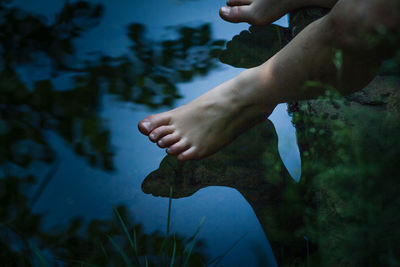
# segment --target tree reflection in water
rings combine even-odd
[[[7,130],[3,138],[7,146],[2,146],[3,151],[1,162],[10,162],[25,167],[33,160],[44,160],[48,161],[52,159],[49,147],[43,135],[44,129],[54,130],[75,148],[77,154],[84,156],[92,164],[107,170],[113,170],[112,159],[113,152],[108,141],[109,133],[98,114],[100,97],[104,91],[118,96],[122,100],[144,105],[154,108],[161,106],[171,106],[179,96],[175,83],[191,81],[195,76],[208,74],[216,65],[216,58],[225,42],[221,40],[212,40],[210,26],[206,24],[196,28],[177,27],[177,39],[155,42],[145,38],[145,26],[138,24],[127,25],[127,34],[132,42],[131,54],[113,58],[100,54],[93,60],[79,59],[75,54],[74,40],[99,23],[103,10],[100,5],[93,5],[86,2],[67,3],[59,13],[54,23],[48,26],[40,17],[25,13],[22,9],[8,7],[3,1],[0,8],[6,19],[0,26],[3,33],[1,40],[3,65],[0,73],[2,93],[1,106],[3,125]],[[25,64],[38,64],[42,57],[48,57],[51,63],[53,76],[70,74],[72,78],[72,87],[60,92],[52,79],[35,81],[32,89],[23,83],[24,78],[18,72],[18,66]],[[39,153],[23,153],[32,149],[15,149],[22,140],[26,142]]]
[[[42,257],[52,263],[56,259],[60,264],[77,260],[102,265],[109,264],[116,266],[124,265],[122,253],[132,253],[121,226],[114,220],[93,220],[88,223],[76,218],[65,228],[45,230],[43,224],[44,218],[42,214],[32,213],[31,208],[46,184],[42,182],[35,194],[31,193],[40,180],[36,171],[31,169],[38,163],[57,166],[55,149],[48,140],[48,132],[57,134],[91,165],[107,171],[114,171],[113,157],[115,153],[110,142],[110,133],[103,119],[99,116],[101,97],[105,94],[115,94],[120,100],[155,108],[172,105],[179,95],[176,83],[190,81],[197,76],[204,76],[217,67],[217,58],[225,41],[213,39],[210,25],[204,24],[197,27],[175,27],[175,38],[158,41],[147,38],[145,26],[135,23],[127,25],[127,35],[131,42],[130,53],[116,57],[111,57],[98,52],[88,56],[80,56],[74,42],[100,23],[104,10],[103,6],[83,1],[71,2],[67,1],[51,22],[38,15],[27,12],[7,0],[0,0],[0,54],[0,152],[0,219],[0,260],[12,266],[21,266],[39,263]],[[161,244],[164,237],[162,233],[144,234],[140,225],[130,222],[130,233],[135,229],[139,255],[143,265],[145,254],[150,265],[160,263]],[[176,254],[175,262],[183,260],[183,249],[190,240],[175,235]],[[26,70],[27,65],[40,70],[48,76],[37,80]],[[204,262],[205,258],[195,248],[190,259],[191,264]],[[57,77],[70,77],[69,88],[61,90]],[[114,237],[121,251],[110,243],[107,236]],[[130,217],[121,206],[120,211],[124,218]],[[172,242],[168,248],[168,256],[172,257]],[[51,170],[45,181],[52,178]]]
[[[48,132],[56,133],[91,165],[110,172],[114,169],[113,158],[115,152],[110,143],[110,132],[99,114],[101,97],[106,93],[115,95],[121,100],[154,108],[171,105],[179,96],[175,83],[191,81],[196,76],[205,75],[215,68],[225,41],[212,39],[210,26],[188,27],[176,27],[176,39],[156,41],[147,38],[145,26],[138,24],[127,25],[127,34],[131,41],[130,53],[115,58],[95,52],[89,59],[79,57],[73,42],[99,23],[104,11],[101,6],[82,1],[65,4],[52,23],[48,23],[38,15],[28,13],[4,0],[0,0],[0,90],[0,184],[0,260],[12,266],[40,264],[42,257],[51,264],[72,265],[73,259],[100,265],[125,265],[123,254],[132,255],[131,245],[119,220],[93,220],[87,223],[79,219],[72,220],[68,226],[49,230],[44,228],[44,215],[32,213],[31,208],[41,191],[36,186],[40,178],[31,168],[38,162],[58,167],[55,150],[48,141]],[[399,210],[397,159],[399,159],[399,94],[392,90],[378,90],[379,94],[372,94],[373,100],[365,97],[369,90],[338,101],[329,95],[326,100],[291,104],[303,158],[303,178],[298,185],[292,181],[283,166],[276,151],[277,141],[272,125],[268,124],[258,126],[242,136],[231,145],[210,158],[180,165],[169,156],[162,162],[159,169],[149,175],[143,183],[143,190],[154,195],[168,196],[170,185],[174,187],[174,197],[187,196],[208,185],[221,185],[236,188],[252,206],[271,244],[278,262],[284,265],[305,265],[308,261],[313,266],[359,266],[398,265],[400,237],[396,226],[400,223]],[[290,31],[274,26],[251,28],[231,41],[220,57],[224,62],[235,66],[250,67],[266,60],[303,26],[304,16],[292,16]],[[150,264],[159,264],[160,249],[164,235],[159,233],[145,234],[141,226],[132,221],[124,208],[120,206],[119,211],[131,234],[135,230],[139,257],[143,265],[145,254]],[[38,80],[30,80],[30,75],[20,67],[30,65],[42,68],[44,58],[51,68],[49,77]],[[394,88],[399,84],[398,78],[392,73],[378,81],[378,89],[387,84]],[[176,236],[176,259],[181,261],[183,248],[191,240]],[[54,77],[71,76],[70,88],[61,91]],[[193,252],[191,264],[201,264],[207,260],[199,249]],[[173,251],[173,237],[167,251],[170,256]],[[358,114],[358,118],[345,117],[349,114]],[[53,177],[51,171],[44,180]],[[115,241],[115,247],[108,237]]]

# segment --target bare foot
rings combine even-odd
[[[238,76],[206,93],[188,104],[177,108],[170,111],[150,116],[140,121],[138,126],[140,131],[144,134],[149,136],[150,140],[162,148],[167,148],[167,153],[173,155],[177,155],[177,158],[182,161],[193,159],[200,159],[216,152],[229,143],[240,134],[256,124],[265,120],[276,105],[272,103],[272,98],[266,100],[265,98],[269,96],[267,88],[260,78],[262,75],[252,69],[254,71],[244,71]]]
[[[264,25],[269,24],[277,20],[284,15],[298,8],[309,6],[316,6],[330,8],[334,6],[337,0],[227,0],[227,6],[220,7],[219,13],[222,18],[227,21],[236,23],[241,22],[247,22],[253,25]]]

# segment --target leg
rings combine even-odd
[[[362,89],[375,75],[381,61],[388,56],[387,52],[395,49],[395,45],[382,48],[387,43],[377,42],[365,46],[364,36],[376,36],[375,25],[383,26],[389,31],[393,31],[398,41],[399,37],[398,28],[400,12],[399,0],[340,0],[328,15],[311,24],[304,30],[282,50],[261,66],[247,70],[231,80],[215,88],[188,104],[168,112],[150,116],[142,120],[139,124],[139,130],[162,148],[168,147],[167,153],[177,155],[179,160],[198,159],[207,156],[216,152],[244,131],[264,120],[278,103],[294,100],[313,98],[323,93],[324,89],[316,87],[304,88],[305,83],[310,80],[332,85],[343,93],[349,93]],[[333,62],[333,49],[341,49],[343,54],[343,65],[340,76]],[[381,10],[391,11],[384,14]]]
[[[224,20],[235,23],[242,22],[247,22],[254,25],[266,25],[278,19],[284,15],[298,8],[309,6],[314,6],[332,8],[338,0],[227,0],[227,6],[221,7],[220,11],[220,15]]]

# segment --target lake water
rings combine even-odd
[[[112,209],[122,205],[133,224],[141,224],[145,236],[157,231],[164,233],[168,223],[169,185],[149,173],[166,167],[165,163],[160,165],[166,154],[137,131],[137,121],[151,114],[161,112],[186,103],[223,82],[232,78],[243,70],[222,63],[210,54],[211,49],[223,50],[225,43],[213,42],[219,40],[228,41],[250,26],[246,24],[231,24],[219,19],[218,10],[223,1],[117,1],[87,1],[93,5],[81,3],[65,8],[65,1],[14,1],[9,4],[1,3],[5,20],[6,38],[2,42],[3,61],[1,66],[8,83],[7,99],[16,110],[8,108],[3,114],[4,131],[8,134],[3,144],[2,175],[24,177],[29,173],[34,177],[34,182],[17,188],[21,196],[8,199],[9,213],[2,214],[4,227],[21,238],[11,237],[14,243],[9,247],[28,256],[27,248],[19,243],[29,242],[40,248],[39,259],[43,256],[50,265],[67,262],[60,256],[54,257],[57,242],[43,241],[46,232],[61,231],[59,245],[69,252],[75,245],[68,237],[72,218],[82,218],[84,224],[96,220],[110,220],[116,217]],[[264,203],[274,204],[273,196],[264,196],[272,192],[262,179],[263,167],[258,162],[263,152],[249,144],[241,151],[232,145],[235,155],[227,158],[223,152],[213,158],[187,166],[182,183],[177,179],[170,220],[170,232],[189,239],[204,218],[198,237],[202,242],[201,252],[209,260],[229,251],[220,263],[224,266],[277,266],[276,259],[269,243],[268,223],[262,218],[268,210],[263,208]],[[298,181],[300,177],[300,158],[291,119],[282,103],[270,117],[279,136],[279,153],[292,177]],[[281,167],[274,128],[267,122],[250,133],[264,149],[271,144],[275,162]],[[82,258],[85,250],[67,254],[69,260]],[[278,168],[275,175],[289,177],[285,168]],[[169,51],[163,42],[177,39]],[[26,208],[27,218],[13,216]],[[37,225],[30,221],[35,214],[41,220]],[[212,179],[220,170],[219,165],[224,166],[224,173]],[[276,23],[287,27],[287,17]],[[28,227],[27,233],[20,231],[19,227]],[[188,174],[190,168],[200,175]],[[251,142],[244,137],[237,142]],[[229,168],[241,165],[240,171]],[[149,183],[143,183],[147,176]],[[36,263],[41,261],[34,257]]]
[[[377,77],[361,91],[342,98],[330,90],[316,100],[279,105],[266,121],[247,131],[218,153],[202,160],[180,163],[139,133],[136,123],[144,117],[182,105],[241,72],[266,60],[284,45],[309,21],[325,14],[326,10],[309,8],[291,13],[289,23],[286,16],[273,25],[249,28],[247,24],[231,24],[219,19],[218,9],[225,2],[184,0],[162,1],[54,1],[0,0],[0,266],[313,266],[400,266],[400,242],[400,186],[397,166],[400,158],[399,56],[386,62]]]

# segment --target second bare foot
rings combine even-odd
[[[235,23],[242,22],[247,22],[253,25],[267,25],[277,20],[284,15],[298,8],[308,6],[316,6],[330,8],[334,6],[337,0],[227,0],[227,6],[220,7],[219,14],[224,20]]]

